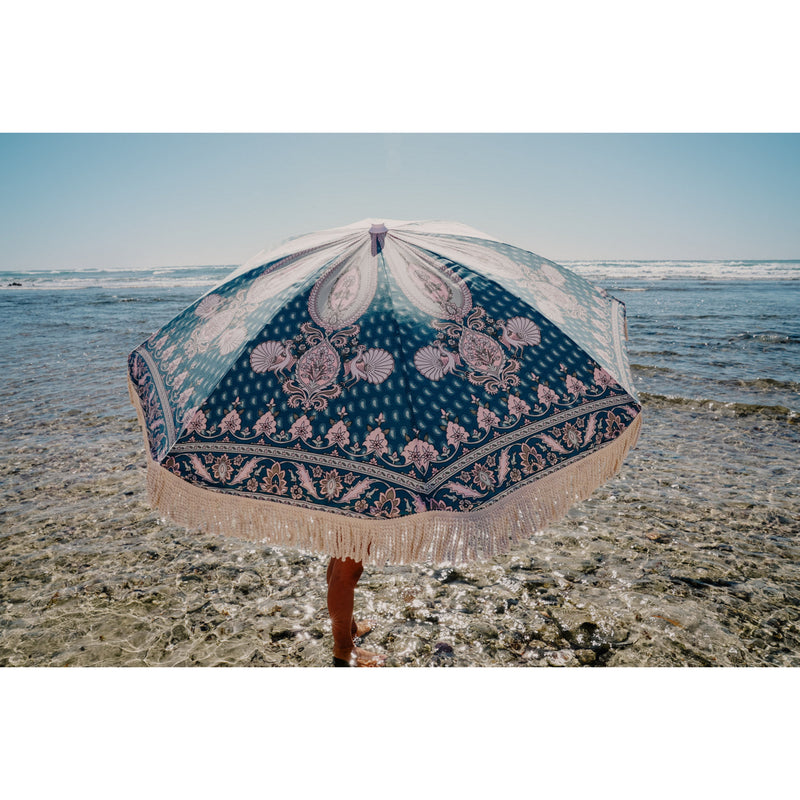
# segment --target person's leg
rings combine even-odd
[[[327,599],[328,610],[331,618],[334,643],[333,653],[336,660],[349,664],[354,655],[358,666],[379,665],[384,657],[355,647],[353,637],[358,631],[353,618],[354,590],[363,571],[363,564],[352,560],[332,558],[328,566],[327,573],[328,592]]]
[[[354,616],[351,616],[351,632],[353,638],[364,636],[373,629],[373,620],[364,620],[357,622]],[[326,583],[330,586],[332,573],[335,567],[335,561],[341,565],[344,563],[339,559],[332,558],[327,566]],[[361,571],[356,579],[356,584],[360,577]],[[344,569],[340,565],[339,570]],[[329,600],[329,612],[330,610],[330,598]],[[363,564],[361,570],[363,573]],[[349,558],[347,561],[351,561]]]
[[[334,642],[334,657],[349,662],[354,644],[352,630],[354,599],[354,590],[363,571],[363,565],[350,559],[331,559],[328,568],[328,584],[327,605],[332,624],[332,630]]]

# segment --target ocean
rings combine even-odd
[[[506,556],[454,569],[429,565],[370,570],[357,589],[357,605],[378,622],[367,646],[387,652],[390,664],[419,666],[634,665],[800,666],[800,486],[800,261],[576,261],[563,263],[626,303],[632,372],[644,406],[642,438],[618,477],[571,511],[562,522]],[[143,443],[125,387],[128,352],[235,268],[224,265],[146,269],[26,270],[0,273],[0,665],[327,665],[331,633],[325,610],[325,562],[314,556],[183,531],[160,519],[146,504]]]

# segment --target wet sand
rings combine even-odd
[[[800,508],[797,461],[800,427],[779,418],[655,400],[645,401],[643,436],[619,475],[552,528],[503,557],[459,566],[425,565],[369,568],[355,593],[357,614],[377,621],[363,646],[387,653],[389,666],[800,666]],[[146,504],[143,443],[132,412],[104,417],[74,411],[45,423],[30,437],[6,421],[0,467],[0,666],[330,666],[332,641],[325,605],[325,558],[185,531],[162,521]]]

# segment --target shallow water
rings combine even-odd
[[[748,325],[725,321],[739,287],[694,290],[683,302],[694,306],[718,292],[711,342],[719,343],[717,356],[669,327],[676,313],[661,282],[620,296],[627,302],[637,383],[645,391],[643,435],[618,476],[575,509],[559,524],[505,556],[456,568],[438,565],[368,568],[356,593],[357,614],[377,621],[363,646],[385,652],[394,666],[678,666],[800,666],[800,493],[797,480],[800,427],[792,416],[792,389],[780,364],[796,377],[796,343],[768,338],[768,331],[796,337],[794,316],[755,328],[751,317],[771,312],[750,308]],[[77,291],[13,290],[1,293],[0,394],[0,665],[213,665],[328,666],[332,643],[325,605],[325,561],[320,557],[187,532],[163,521],[146,504],[143,442],[125,389],[125,354],[191,300],[197,289],[95,288]],[[694,368],[706,391],[670,395],[662,367],[685,374]],[[746,380],[766,381],[764,390],[725,384],[743,347],[752,348],[742,358]],[[679,356],[647,356],[659,347]],[[756,291],[774,296],[782,294],[774,285]],[[783,289],[788,307],[796,296]],[[705,374],[695,366],[710,362]]]
[[[378,623],[363,644],[388,653],[390,665],[582,665],[800,665],[800,535],[796,459],[800,437],[797,427],[710,411],[645,405],[647,425],[620,476],[571,511],[560,524],[504,557],[457,567],[409,566],[368,569],[357,590],[357,610]],[[74,447],[50,447],[23,435],[2,459],[3,509],[0,513],[0,665],[328,665],[332,644],[325,606],[325,561],[317,557],[184,531],[162,521],[146,505],[141,437],[131,418],[74,415],[49,426],[53,441],[72,440]]]

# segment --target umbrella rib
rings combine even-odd
[[[395,338],[402,356],[399,360],[400,368],[407,407],[411,416],[412,430],[419,430],[418,421],[414,413],[410,383],[408,378],[406,353],[404,347],[404,341],[399,328],[398,317],[395,311],[392,292],[392,282],[390,276],[390,272],[385,260],[383,250],[377,256],[379,267],[383,273],[387,296],[393,312],[390,316],[391,322],[395,331]],[[386,237],[391,238],[391,231]],[[394,363],[399,363],[397,358]]]

